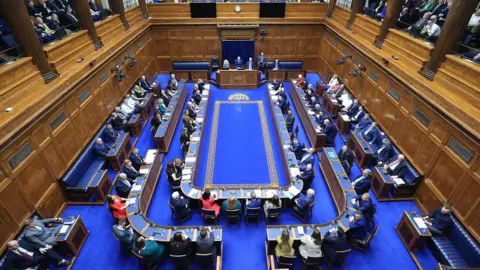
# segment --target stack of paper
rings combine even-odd
[[[197,123],[202,123],[203,122],[203,118],[199,117],[196,118]]]
[[[129,200],[131,204],[135,204],[137,199],[136,197],[132,198],[129,198]]]
[[[315,115],[315,112],[309,109],[308,112],[309,115]]]
[[[192,174],[192,169],[190,168],[185,168],[187,169],[183,169],[182,173],[183,175],[187,175]]]
[[[141,168],[139,171],[140,174],[144,174],[144,175],[149,173],[150,169],[148,168]]]
[[[350,117],[349,116],[345,114],[341,114],[342,119],[347,122],[349,122],[350,121]]]
[[[298,226],[297,229],[299,235],[301,235],[305,234],[303,226]]]
[[[300,191],[296,186],[292,185],[291,185],[288,190],[288,191],[294,195],[295,196],[300,193]]]
[[[398,178],[393,178],[394,181],[397,186],[403,185],[406,183],[402,180],[404,179]]]
[[[421,217],[414,217],[414,220],[418,227],[423,229],[426,228],[427,228],[427,227],[424,221]]]
[[[199,142],[200,141],[200,137],[199,136],[195,136],[191,138],[191,141],[194,142]]]
[[[185,173],[182,177],[183,180],[191,180],[191,174],[187,174],[186,176]]]
[[[284,195],[286,196],[290,199],[292,199],[295,195],[294,196],[291,192],[287,191],[284,191]]]
[[[195,162],[196,161],[196,157],[188,156],[185,160],[185,162],[190,163]]]
[[[60,228],[59,234],[65,234],[67,231],[69,227],[68,225],[62,225],[61,230]]]
[[[142,187],[142,185],[133,185],[131,189],[131,191],[140,191]]]
[[[285,149],[289,149],[290,145],[288,144],[284,144],[283,147]]]
[[[298,175],[300,174],[300,170],[297,168],[290,168],[290,173],[292,177],[293,178],[294,178]]]
[[[194,189],[191,189],[188,194],[190,196],[188,197],[196,198],[198,194],[198,190]]]
[[[152,164],[155,158],[156,152],[156,150],[154,149],[149,149],[147,153],[145,159],[145,163],[150,164]]]

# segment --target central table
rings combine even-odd
[[[229,89],[236,88],[257,88],[260,82],[260,75],[261,73],[257,70],[241,70],[231,69],[229,70],[221,70],[217,71],[217,77],[216,79],[220,88],[225,88]]]

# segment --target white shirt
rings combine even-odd
[[[364,179],[365,178],[362,174],[362,176],[358,178],[358,179],[353,182],[354,187],[359,181],[360,181]]]
[[[128,105],[129,104],[123,103],[122,103],[120,107],[123,113],[127,115],[127,114],[131,114],[133,112],[133,108]]]
[[[475,12],[471,17],[469,22],[468,25],[469,27],[473,27],[478,25],[480,22],[480,16],[476,16]]]
[[[389,167],[392,171],[399,165],[400,161],[397,160],[393,162],[390,164],[397,163],[391,166],[389,164],[388,169]]]
[[[32,257],[33,260],[33,257],[34,253],[29,251],[28,251],[25,249],[21,247],[19,247],[18,250],[12,250],[12,252],[16,253],[18,255],[23,257],[20,252],[25,253]]]
[[[360,115],[362,111],[363,110],[359,110],[353,118],[354,121],[355,119],[355,122]]]
[[[380,150],[379,148],[377,152],[379,153],[385,149],[385,147],[389,144],[386,144],[382,146],[381,145]]]
[[[338,84],[338,79],[336,78],[331,77],[333,78],[329,81],[328,85],[331,86],[333,86]]]
[[[365,132],[364,134],[366,135],[367,134],[371,131],[372,131],[374,127],[372,124]]]
[[[429,36],[439,36],[441,31],[441,29],[437,24],[433,23],[430,27],[427,23],[423,29],[422,32],[426,32]]]
[[[131,187],[131,185],[129,181],[125,179],[124,180],[120,180],[129,187]]]

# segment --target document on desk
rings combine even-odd
[[[67,231],[69,227],[68,225],[62,225],[61,229],[59,230],[58,234],[65,234]]]
[[[185,160],[186,163],[194,163],[196,161],[196,157],[188,156]]]
[[[187,169],[183,169],[182,173],[183,175],[187,175],[192,174],[192,169],[190,168],[185,168]]]
[[[195,136],[191,138],[191,141],[194,142],[199,142],[200,141],[200,137],[199,136]]]
[[[191,180],[191,174],[187,174],[186,176],[185,173],[182,177],[183,180]]]
[[[189,192],[188,195],[189,197],[196,198],[198,197],[198,190],[192,188]]]
[[[197,123],[203,123],[203,121],[204,119],[200,117],[197,117],[196,120]]]
[[[285,149],[289,149],[290,145],[288,144],[284,144],[283,147]]]
[[[342,119],[346,122],[350,122],[350,117],[349,116],[345,114],[341,114]]]
[[[149,149],[147,153],[145,159],[145,163],[150,164],[152,164],[155,158],[156,150],[154,149]]]
[[[294,178],[298,175],[300,174],[300,169],[298,168],[290,168],[290,174],[292,177],[293,178]]]
[[[396,185],[398,186],[403,185],[405,184],[404,180],[403,180],[400,178],[392,178]]]
[[[421,217],[414,217],[414,220],[418,227],[422,229],[428,228],[427,227],[427,226],[424,221]]]
[[[277,194],[276,190],[268,190],[264,193],[266,193],[266,197],[270,198]]]
[[[301,235],[305,234],[303,226],[298,226],[297,229],[298,234]]]
[[[149,173],[150,169],[151,168],[146,167],[148,168],[141,168],[139,171],[139,173],[144,175]]]
[[[129,198],[129,202],[132,204],[136,204],[137,198],[135,197],[133,198]]]
[[[131,189],[131,191],[140,191],[142,187],[142,185],[133,185]]]
[[[260,189],[255,189],[254,191],[257,197],[257,198],[261,198],[262,197],[262,193]]]
[[[210,191],[211,195],[212,196],[216,198],[218,198],[218,196],[217,191]]]
[[[315,112],[309,109],[308,112],[309,115],[315,115]]]
[[[292,184],[289,188],[288,191],[294,196],[298,195],[300,192],[300,191],[296,186]]]

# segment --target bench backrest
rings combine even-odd
[[[209,70],[210,68],[210,62],[206,61],[198,62],[188,61],[184,61],[186,62],[173,62],[172,65],[173,70]]]
[[[472,267],[480,267],[480,248],[478,243],[469,234],[464,228],[460,222],[452,215],[453,223],[451,227],[445,232],[445,236],[452,242],[465,259],[470,265]]]
[[[282,69],[286,69],[299,70],[303,69],[303,62],[301,61],[279,61],[280,68]],[[274,67],[274,61],[267,61],[267,68],[269,69],[273,69]]]

